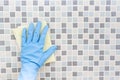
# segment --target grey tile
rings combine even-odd
[[[109,0],[107,0],[106,3],[106,5],[111,5],[111,1]]]
[[[10,51],[10,46],[7,46],[6,49],[6,51]]]
[[[16,56],[16,52],[12,52],[12,56]]]
[[[77,66],[77,61],[73,61],[73,66]]]
[[[68,39],[72,39],[72,34],[68,34],[67,37]]]
[[[77,11],[78,9],[78,7],[77,6],[73,6],[73,11]]]
[[[88,69],[88,67],[87,66],[83,66],[83,71],[87,71]]]
[[[104,60],[104,56],[99,56],[99,60]]]
[[[99,50],[99,45],[94,45],[94,49],[96,50]]]
[[[73,28],[77,28],[78,26],[78,24],[77,23],[73,23]]]
[[[66,29],[62,29],[62,33],[66,33]]]
[[[99,6],[95,6],[95,11],[99,11]]]
[[[120,39],[120,34],[116,34],[116,38],[119,39]]]
[[[5,22],[9,22],[9,18],[5,18]]]
[[[17,72],[17,68],[12,68],[12,72],[16,73]]]
[[[4,22],[3,21],[3,18],[0,18],[0,23]]]
[[[10,12],[10,16],[12,17],[15,17],[15,12]]]
[[[89,56],[89,60],[93,60],[93,56]]]
[[[1,73],[6,73],[6,69],[5,68],[1,68]]]
[[[49,12],[45,12],[45,17],[49,17]]]
[[[84,6],[84,11],[88,11],[89,6],[88,8],[88,6]]]
[[[51,34],[52,33],[55,33],[55,29],[50,29]]]
[[[115,60],[115,56],[110,56],[110,60]]]
[[[78,53],[78,55],[83,55],[83,51],[81,50],[79,50]]]
[[[106,11],[110,11],[110,9],[111,11],[110,6],[106,6]]]
[[[73,72],[73,76],[77,76],[77,72]]]
[[[99,72],[99,76],[104,76],[104,72]]]
[[[56,56],[56,60],[58,61],[61,61],[61,56]]]
[[[111,12],[111,16],[116,16],[116,12]]]
[[[109,66],[105,66],[105,71],[109,71]]]
[[[99,22],[99,18],[97,17],[96,16],[94,21],[96,22]]]
[[[120,45],[116,45],[116,50],[120,50]]]
[[[94,35],[93,34],[89,34],[89,39],[93,39],[94,37]]]
[[[50,77],[50,73],[46,73],[46,77]]]
[[[39,11],[44,11],[44,7],[43,6],[39,6]]]
[[[59,34],[57,34],[56,37],[56,39],[61,39],[61,35]]]
[[[115,33],[115,29],[113,27],[111,30],[111,33]]]
[[[50,6],[50,11],[55,11],[55,7],[53,5],[51,8]]]
[[[88,33],[88,29],[86,27],[84,30],[84,33]]]
[[[81,39],[83,38],[83,34],[78,34],[78,38]]]
[[[51,67],[51,70],[52,72],[55,71],[55,67]]]
[[[88,44],[88,40],[84,40],[84,44]]]
[[[99,40],[94,40],[94,44],[99,44]]]
[[[26,23],[27,22],[27,18],[22,18],[22,22]]]
[[[94,61],[94,66],[98,66],[99,65],[99,61]]]
[[[9,3],[9,1],[5,0],[4,1],[4,5],[8,5]]]
[[[118,71],[116,71],[115,74],[115,76],[120,76],[120,72]]]
[[[109,40],[105,40],[105,44],[110,44],[110,41]]]
[[[44,3],[44,5],[49,5],[49,0],[45,0]]]
[[[106,18],[106,22],[110,22],[110,18]]]
[[[20,6],[16,6],[16,11],[21,11],[21,10]]]
[[[26,1],[22,1],[22,6],[25,6],[26,5]]]
[[[11,67],[11,63],[6,63],[6,67]]]
[[[64,0],[62,0],[61,4],[64,5],[66,5],[66,1]]]
[[[115,64],[116,65],[120,65],[120,61],[116,61]]]
[[[33,5],[38,5],[38,1],[36,0],[34,2],[33,0]]]
[[[90,3],[90,5],[94,5],[94,0],[91,0]]]
[[[67,16],[70,17],[72,16],[72,12],[67,12]]]
[[[100,39],[104,39],[104,34],[100,34]]]
[[[51,18],[50,22],[51,20],[51,22],[55,22],[55,18]]]
[[[88,17],[84,17],[84,22],[88,22]]]
[[[104,23],[100,23],[100,27],[103,28],[104,28],[105,23],[104,25]]]
[[[66,55],[67,52],[66,51],[62,51],[62,55]]]
[[[99,33],[99,29],[94,29],[95,33]]]
[[[117,21],[118,22],[120,22],[120,18],[118,16]]]
[[[89,71],[93,71],[93,67],[89,67]]]
[[[27,16],[26,12],[22,12],[22,16],[25,17]]]
[[[73,0],[73,5],[77,5],[77,0]]]
[[[3,6],[0,6],[0,11],[3,11]]]
[[[0,41],[0,46],[5,44],[4,41]]]
[[[77,45],[73,45],[73,50],[77,50]]]
[[[83,12],[79,12],[79,16],[83,16]]]
[[[66,28],[66,23],[62,23],[62,28]]]
[[[100,50],[100,55],[104,55],[104,51],[102,50]]]
[[[72,62],[67,62],[67,66],[72,66]]]
[[[66,67],[62,67],[62,71],[66,71]]]
[[[99,77],[99,80],[104,80],[104,77]]]

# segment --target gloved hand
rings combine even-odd
[[[27,32],[26,28],[23,29],[22,34],[22,39],[21,54],[21,64],[22,62],[21,70],[18,80],[36,80],[37,73],[39,69],[44,63],[52,54],[53,53],[54,53],[57,47],[55,46],[50,47],[48,50],[44,51],[43,50],[43,49],[45,42],[46,35],[48,30],[48,26],[45,26],[42,32],[41,33],[40,35],[41,24],[43,23],[39,22],[38,22],[35,29],[34,30],[34,26],[33,23],[30,24]]]

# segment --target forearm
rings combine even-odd
[[[18,80],[36,80],[37,74],[39,70],[37,69],[39,69],[38,66],[34,65],[36,64],[31,63],[30,64],[26,64],[22,65],[20,73]],[[27,65],[27,66],[26,67],[26,65]]]

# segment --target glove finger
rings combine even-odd
[[[40,66],[42,66],[47,59],[56,51],[57,47],[55,46],[50,47],[47,51],[46,50],[43,54],[43,56],[40,61]]]
[[[32,40],[34,28],[34,24],[32,23],[30,24],[29,25],[28,32],[28,36],[27,43],[30,43]]]
[[[27,39],[26,34],[27,30],[26,32],[26,28],[23,28],[22,33],[22,46],[24,46],[24,44],[25,44]]]
[[[33,42],[37,42],[40,36],[41,23],[42,22],[38,21],[35,29],[33,38]]]
[[[41,34],[39,42],[41,46],[44,46],[46,37],[48,30],[48,26],[46,25],[43,30]]]

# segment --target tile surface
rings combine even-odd
[[[20,70],[20,51],[15,41],[15,37],[14,37],[12,32],[11,29],[15,28],[21,25],[28,24],[32,22],[36,23],[39,20],[46,20],[50,28],[52,42],[53,46],[54,44],[58,46],[58,49],[55,54],[56,62],[47,64],[41,68],[38,74],[38,79],[36,80],[120,80],[120,4],[120,0],[1,0],[0,3],[0,80],[17,80]]]

